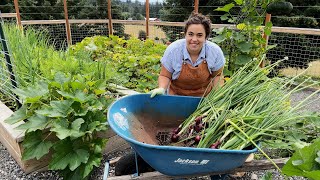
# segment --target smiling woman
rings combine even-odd
[[[168,46],[161,60],[162,68],[158,80],[159,87],[151,92],[151,98],[158,94],[162,94],[166,93],[172,95],[197,96],[205,96],[210,92],[212,88],[224,83],[223,82],[222,71],[225,63],[225,59],[221,48],[216,44],[207,40],[210,34],[211,28],[211,23],[209,18],[201,14],[193,13],[186,23],[184,30],[185,38],[174,42]]]

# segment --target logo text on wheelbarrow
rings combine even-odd
[[[173,162],[181,164],[196,165],[203,165],[207,164],[210,160],[200,160],[184,159],[179,158],[177,159]]]

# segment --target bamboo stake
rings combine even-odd
[[[267,12],[265,20],[265,25],[267,25],[267,23],[271,21],[271,14],[268,14]],[[267,36],[265,32],[263,36],[263,37],[266,41],[265,47],[266,45],[267,47],[269,37],[268,34]]]
[[[112,35],[113,33],[112,21],[111,8],[111,0],[108,0],[108,23],[109,35]]]
[[[71,35],[70,26],[68,18],[68,15],[67,4],[66,0],[63,1],[64,5],[64,13],[65,19],[66,33],[68,46],[70,46],[72,43]]]
[[[19,11],[19,7],[18,0],[14,0],[14,3],[16,14],[17,23],[20,28],[22,28],[21,19],[20,12]]]
[[[267,24],[267,23],[271,21],[271,14],[266,13],[268,14],[266,14],[265,23],[265,27]],[[266,48],[268,44],[268,41],[269,37],[264,31],[263,37],[265,40],[266,41],[264,45],[265,47]],[[264,67],[265,63],[264,59],[262,62],[261,60],[260,67]]]

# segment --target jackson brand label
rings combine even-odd
[[[188,159],[183,159],[179,158],[174,161],[176,163],[190,165],[203,165],[207,164],[210,160],[204,160]]]

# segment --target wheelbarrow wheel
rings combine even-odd
[[[115,175],[118,176],[124,175],[128,175],[136,173],[136,167],[135,156],[135,152],[130,152],[130,153],[120,158],[115,165]],[[147,163],[137,154],[137,159],[139,175],[140,173],[151,172],[155,170]]]

